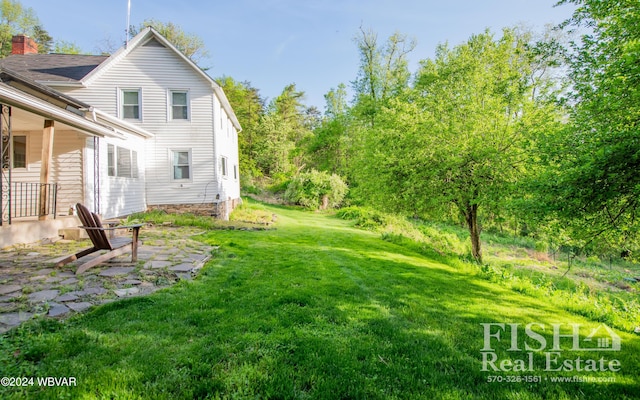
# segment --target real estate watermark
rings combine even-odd
[[[591,329],[582,329],[583,325],[558,323],[548,324],[532,322],[527,324],[513,323],[482,323],[483,330],[482,371],[491,372],[499,372],[532,373],[541,371],[548,372],[619,372],[622,364],[615,356],[622,349],[621,337],[604,324]],[[502,347],[507,346],[506,351],[519,355],[512,357],[500,357],[496,349],[498,344]]]

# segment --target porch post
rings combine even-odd
[[[11,107],[4,104],[0,104],[0,134],[1,138],[0,145],[0,225],[1,227],[6,220],[10,226],[11,223],[12,188],[11,181],[12,168],[11,155],[12,132],[11,127]]]
[[[54,134],[54,120],[45,120],[44,123],[42,149],[40,180],[41,188],[40,192],[39,209],[39,220],[46,220],[47,218],[48,190],[45,189],[45,185],[49,183],[52,158]]]

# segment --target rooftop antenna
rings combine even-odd
[[[131,4],[131,0],[128,0],[127,13],[127,20],[126,31],[125,48],[129,47],[128,46],[130,33],[130,16]]]

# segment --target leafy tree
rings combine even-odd
[[[385,100],[402,91],[408,84],[410,77],[407,56],[416,47],[416,42],[397,32],[390,36],[384,46],[379,46],[377,35],[372,29],[365,31],[361,26],[360,35],[354,38],[360,54],[360,67],[358,77],[352,84],[356,94],[356,104],[354,108],[355,113],[367,121],[370,126],[375,125],[375,115]]]
[[[309,140],[314,123],[308,108],[302,103],[305,95],[303,91],[298,91],[295,84],[289,84],[283,89],[282,93],[271,102],[268,113],[270,114],[273,121],[279,121],[279,126],[280,132],[275,134],[280,136],[279,143],[283,143],[287,150],[286,157],[282,151],[277,151],[287,158],[286,162],[283,160],[280,164],[290,166],[288,171],[283,170],[278,172],[289,173],[303,169],[305,165],[304,143]]]
[[[209,54],[205,46],[203,39],[196,35],[187,33],[179,26],[171,22],[163,22],[153,19],[146,19],[140,24],[138,28],[130,27],[130,35],[134,36],[147,27],[152,27],[166,38],[179,50],[187,57],[198,65],[202,59],[207,58]]]
[[[555,167],[548,177],[553,184],[546,186],[547,202],[562,218],[573,226],[574,233],[587,243],[605,241],[623,247],[631,246],[640,231],[637,215],[640,210],[640,150],[640,39],[640,4],[634,0],[565,0],[560,4],[573,3],[578,7],[565,28],[577,28],[587,32],[572,48],[570,71],[573,87],[569,100],[573,104],[570,121],[564,140],[559,143],[550,164]]]
[[[498,213],[513,194],[515,184],[526,166],[525,144],[555,122],[553,106],[531,95],[534,87],[531,81],[531,60],[523,39],[511,30],[505,30],[498,40],[489,32],[472,36],[467,42],[452,49],[445,45],[439,45],[434,59],[423,61],[417,74],[415,86],[390,100],[384,112],[380,113],[377,128],[369,132],[363,145],[364,152],[357,169],[360,173],[359,188],[365,196],[388,208],[414,213],[447,213],[451,205],[459,213],[470,233],[473,258],[481,263],[481,214]]]
[[[53,39],[45,29],[40,25],[35,25],[32,30],[33,38],[38,44],[38,52],[42,54],[47,54],[51,52],[52,48]]]
[[[284,196],[285,200],[293,204],[297,204],[313,210],[333,208],[339,207],[347,193],[348,187],[338,175],[325,172],[320,172],[316,170],[312,170],[298,174],[291,179]]]
[[[336,88],[330,90],[325,96],[326,106],[325,115],[321,122],[313,131],[313,135],[308,144],[307,151],[310,163],[316,168],[322,170],[343,175],[347,174],[349,142],[348,138],[349,110],[346,99],[346,87],[343,83]]]
[[[295,167],[292,161],[292,155],[295,150],[295,142],[291,139],[294,135],[291,123],[278,114],[271,112],[266,114],[261,118],[255,143],[256,155],[256,165],[265,176],[272,177],[278,175],[282,177],[289,176],[294,173]]]
[[[0,57],[5,57],[11,53],[12,45],[12,37],[17,34],[24,34],[31,37],[38,43],[39,51],[44,53],[49,51],[51,43],[51,38],[41,25],[33,9],[29,7],[24,7],[21,2],[12,0],[2,0],[0,3]]]
[[[82,52],[81,48],[76,44],[72,42],[62,41],[64,40],[59,40],[55,42],[53,50],[54,53],[67,54],[81,54]]]
[[[250,82],[237,82],[232,77],[224,76],[218,80],[225,93],[242,127],[242,133],[238,136],[241,178],[247,183],[251,183],[253,178],[261,176],[262,172],[257,167],[258,150],[257,145],[261,119],[265,112],[265,101],[260,95],[258,89],[252,86]]]

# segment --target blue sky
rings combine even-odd
[[[418,45],[411,55],[411,68],[414,73],[419,60],[434,56],[435,45],[446,41],[453,45],[463,42],[472,34],[483,32],[487,27],[497,33],[501,28],[523,23],[540,32],[546,23],[559,23],[570,16],[573,10],[572,6],[553,7],[557,0],[226,0],[196,1],[131,0],[131,24],[136,26],[145,19],[152,18],[165,22],[171,21],[204,40],[210,56],[200,63],[213,78],[228,75],[239,81],[250,81],[266,99],[271,99],[278,95],[287,84],[293,83],[306,94],[306,103],[324,110],[324,94],[341,83],[348,85],[357,76],[359,57],[353,40],[361,26],[376,31],[381,43],[396,30],[415,39]],[[45,28],[55,39],[75,43],[87,52],[96,52],[106,40],[118,45],[124,41],[127,17],[127,0],[20,0],[24,6],[33,8]]]

